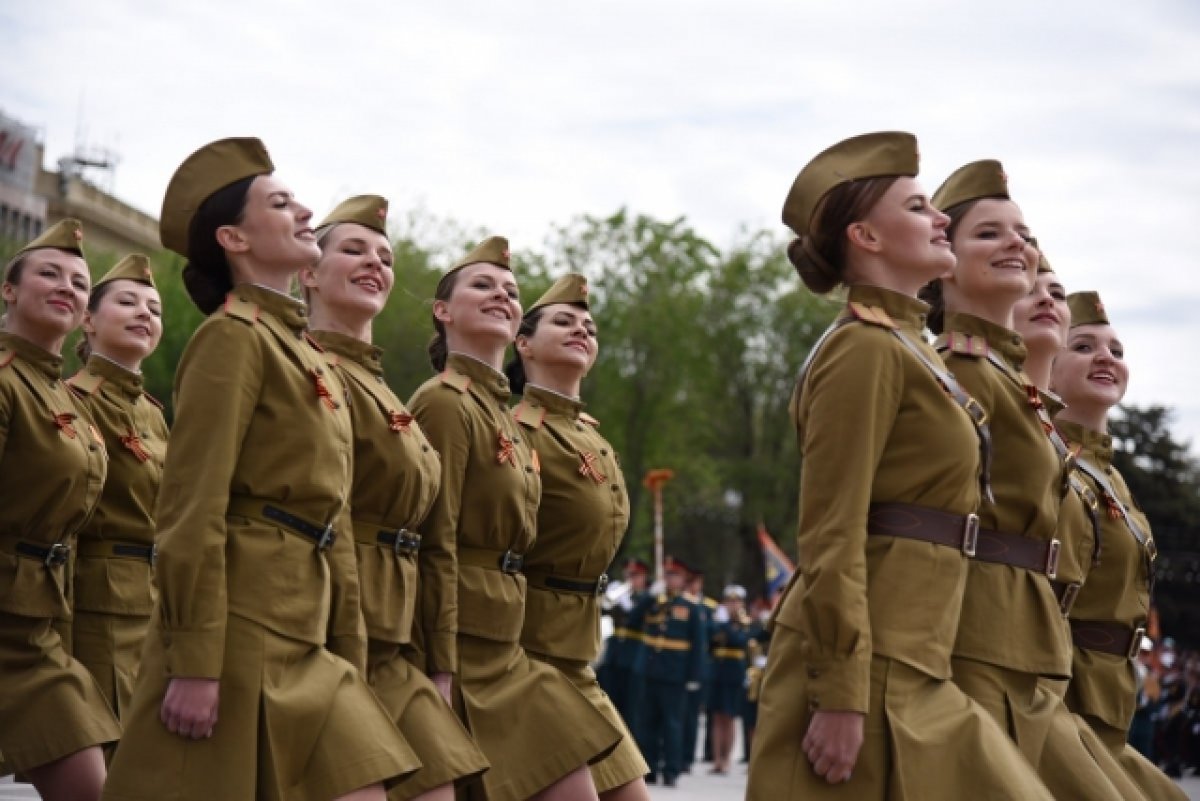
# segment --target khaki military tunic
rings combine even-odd
[[[537,539],[525,560],[528,591],[521,643],[531,655],[558,667],[624,737],[619,747],[605,759],[590,766],[598,792],[605,792],[651,772],[618,711],[599,685],[591,665],[600,652],[601,576],[616,554],[628,527],[629,503],[623,475],[612,445],[599,433],[597,420],[583,413],[583,402],[529,383],[513,413],[538,456],[541,469],[542,493],[538,512]]]
[[[798,569],[779,605],[760,697],[747,797],[753,801],[786,798],[905,799],[962,799],[981,787],[996,788],[997,798],[1050,798],[993,721],[949,681],[951,655],[967,573],[967,558],[960,550],[913,539],[868,534],[868,511],[876,503],[909,503],[964,516],[975,511],[980,498],[978,438],[968,417],[938,384],[930,370],[882,323],[863,321],[842,325],[822,343],[791,403],[802,456]],[[864,712],[864,743],[850,781],[834,786],[815,774],[800,744],[816,709]],[[936,353],[920,338],[926,306],[918,300],[875,287],[852,286],[849,301],[869,308],[873,320],[886,320],[936,364]]]
[[[118,739],[119,727],[94,680],[83,665],[71,657],[54,626],[54,620],[71,618],[66,549],[75,547],[77,532],[94,510],[105,479],[107,458],[102,437],[60,378],[62,359],[13,334],[0,331],[0,614],[0,750],[10,768],[21,771],[42,765],[84,748]],[[33,553],[58,543],[63,561],[50,567]]]
[[[1038,763],[1058,698],[1039,683],[1039,677],[1067,678],[1070,670],[1069,637],[1058,602],[1045,573],[972,559],[954,651],[954,680],[1007,730],[1033,765]],[[1037,416],[1027,388],[1032,383],[1019,372],[1027,351],[1017,333],[972,315],[950,313],[944,326],[952,346],[944,355],[946,365],[989,414],[994,442],[992,481],[995,503],[982,502],[979,511],[981,527],[1048,543],[1056,537],[1060,507],[1063,500],[1062,466]],[[1003,371],[988,360],[987,353],[992,352],[1006,365]]]
[[[402,801],[454,780],[461,783],[488,768],[486,760],[432,683],[410,660],[417,591],[417,530],[434,502],[441,479],[441,462],[416,421],[384,381],[380,348],[344,334],[316,330],[311,333],[331,358],[347,387],[354,434],[354,477],[350,496],[362,608],[369,636],[368,681],[421,760],[423,768],[389,791],[390,801]]]
[[[176,374],[175,419],[157,510],[159,556],[156,572],[159,596],[122,745],[118,748],[105,788],[105,799],[161,799],[163,786],[175,789],[177,799],[250,798],[327,799],[372,783],[411,773],[420,764],[354,666],[323,647],[325,641],[361,666],[366,657],[347,505],[352,463],[351,423],[343,386],[323,355],[304,335],[307,317],[301,302],[263,287],[243,284],[200,326],[188,344]],[[158,718],[164,692],[171,677],[220,678],[220,703],[213,737],[198,743],[168,732]],[[265,516],[268,504],[317,527],[334,520],[339,534],[329,550],[320,550],[315,540]]]
[[[93,516],[80,532],[74,572],[74,617],[72,627],[72,652],[92,673],[118,717],[127,711],[154,602],[152,567],[155,530],[154,511],[167,447],[168,429],[159,403],[143,391],[142,376],[94,353],[83,368],[67,382],[96,421],[110,457],[104,489]]]
[[[1093,569],[1071,612],[1071,619],[1082,622],[1107,621],[1134,629],[1145,625],[1150,610],[1151,552],[1153,540],[1149,522],[1138,507],[1121,474],[1112,465],[1113,446],[1110,435],[1090,430],[1072,422],[1056,422],[1059,431],[1072,449],[1079,449],[1078,458],[1107,479],[1123,507],[1133,517],[1148,541],[1141,545],[1116,508],[1101,503],[1099,514],[1102,544],[1100,561]],[[1089,723],[1109,751],[1148,799],[1184,799],[1182,791],[1165,775],[1125,742],[1136,704],[1136,677],[1131,659],[1076,646],[1073,651],[1073,674],[1066,693],[1066,704]],[[1103,499],[1103,489],[1084,473],[1084,480]]]
[[[541,484],[534,453],[508,410],[508,379],[488,365],[464,355],[451,352],[444,372],[419,387],[409,405],[442,460],[441,491],[421,528],[420,575],[420,617],[429,673],[455,673],[457,711],[492,766],[472,795],[494,801],[527,798],[586,763],[611,751],[621,734],[610,726],[603,736],[604,719],[560,672],[530,659],[519,644],[525,605],[526,579],[515,567],[534,542]]]

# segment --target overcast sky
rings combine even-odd
[[[1200,281],[1196,256],[1200,214],[1200,4],[1192,0],[951,2],[947,0],[614,1],[396,2],[253,0],[162,3],[146,0],[0,0],[0,29],[5,53],[0,110],[44,131],[49,165],[72,150],[79,130],[90,143],[114,146],[122,156],[114,186],[117,196],[157,216],[166,182],[181,159],[204,142],[229,135],[255,135],[266,141],[281,176],[320,215],[349,194],[372,192],[389,196],[395,209],[422,204],[432,212],[508,235],[518,247],[536,246],[550,225],[581,213],[608,213],[623,205],[664,219],[684,215],[720,247],[732,242],[740,226],[780,228],[778,211],[795,172],[815,153],[843,137],[880,129],[910,130],[920,137],[923,181],[930,193],[952,169],[977,158],[1002,159],[1015,197],[1069,289],[1099,289],[1127,345],[1134,378],[1127,401],[1175,406],[1178,432],[1200,445]]]

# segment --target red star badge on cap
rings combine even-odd
[[[1105,313],[1105,308],[1103,302],[1098,299],[1095,303],[1095,309],[1096,313],[1101,314]]]
[[[586,297],[589,292],[589,288],[587,284],[583,283],[580,287],[580,294]]]
[[[502,257],[506,260],[510,259],[510,252],[507,248],[502,251]]]
[[[83,233],[81,229],[75,228],[73,231],[73,236],[77,242],[81,242],[83,239]]]
[[[381,220],[385,220],[387,213],[387,208],[382,206],[377,209],[376,213],[377,217]]]

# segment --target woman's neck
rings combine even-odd
[[[368,315],[365,319],[357,320],[348,319],[346,315],[339,316],[319,303],[310,301],[309,308],[309,327],[314,330],[330,331],[354,338],[371,345],[373,332],[372,318]]]
[[[468,356],[489,366],[499,372],[503,370],[504,355],[508,345],[508,342],[498,342],[492,337],[478,339],[456,335],[453,331],[447,329],[446,336],[447,350]]]
[[[1049,387],[1051,372],[1056,350],[1049,350],[1031,347],[1027,342],[1027,356],[1023,366],[1023,370],[1037,388],[1046,391]]]
[[[270,266],[248,261],[231,262],[231,277],[235,285],[245,283],[261,286],[285,295],[290,295],[293,282],[303,265],[297,266],[293,269]]]
[[[583,376],[577,370],[569,368],[552,368],[544,367],[528,361],[523,361],[526,372],[526,383],[535,385],[563,396],[578,400]]]
[[[1069,404],[1056,415],[1056,420],[1078,424],[1084,428],[1093,431],[1103,433],[1107,433],[1107,423],[1109,408],[1101,406],[1091,406],[1087,404]]]
[[[140,373],[140,366],[142,362],[142,357],[119,356],[111,352],[107,352],[92,348],[92,354],[105,359],[133,373]]]
[[[964,313],[969,314],[1010,330],[1013,328],[1013,313],[1015,305],[1017,299],[1008,299],[1001,297],[986,297],[982,298],[966,297],[956,292],[947,292],[948,287],[944,286],[943,290],[946,295],[946,310],[950,313]]]
[[[29,342],[53,355],[61,355],[62,348],[66,338],[66,333],[46,332],[41,326],[32,325],[13,315],[10,310],[5,319],[4,330]]]

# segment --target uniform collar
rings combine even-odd
[[[585,404],[579,399],[569,397],[539,385],[527,383],[523,395],[524,399],[528,401],[534,406],[540,405],[546,408],[548,412],[565,416],[571,419],[577,419]]]
[[[1113,454],[1112,438],[1109,434],[1088,429],[1077,423],[1057,420],[1055,424],[1061,435],[1070,443],[1081,446],[1085,455],[1090,457],[1099,467],[1106,468],[1111,465]]]
[[[307,306],[300,300],[291,296],[260,285],[246,283],[236,285],[231,293],[239,299],[256,305],[260,308],[278,319],[290,328],[298,332],[307,327],[308,321]]]
[[[336,332],[324,330],[311,330],[311,334],[325,349],[345,358],[353,361],[360,365],[376,376],[382,377],[383,373],[382,356],[383,352],[381,348],[352,336]]]
[[[85,366],[86,371],[102,378],[125,393],[135,398],[143,394],[143,377],[141,373],[132,371],[97,353],[92,353],[89,357]]]
[[[63,361],[62,357],[46,351],[25,339],[9,332],[0,331],[0,348],[7,349],[51,379],[61,378],[61,372]]]
[[[946,316],[944,329],[948,332],[952,331],[984,338],[990,349],[998,352],[1017,369],[1021,369],[1027,356],[1027,350],[1019,334],[1012,330],[971,314],[959,312],[949,312]]]
[[[861,303],[867,306],[882,308],[893,320],[907,328],[920,332],[924,327],[929,305],[914,297],[873,285],[854,285],[849,288],[848,301]]]
[[[458,352],[450,352],[447,358],[447,367],[468,377],[476,384],[484,386],[499,399],[504,400],[510,398],[511,392],[507,377],[489,365],[471,356]]]

